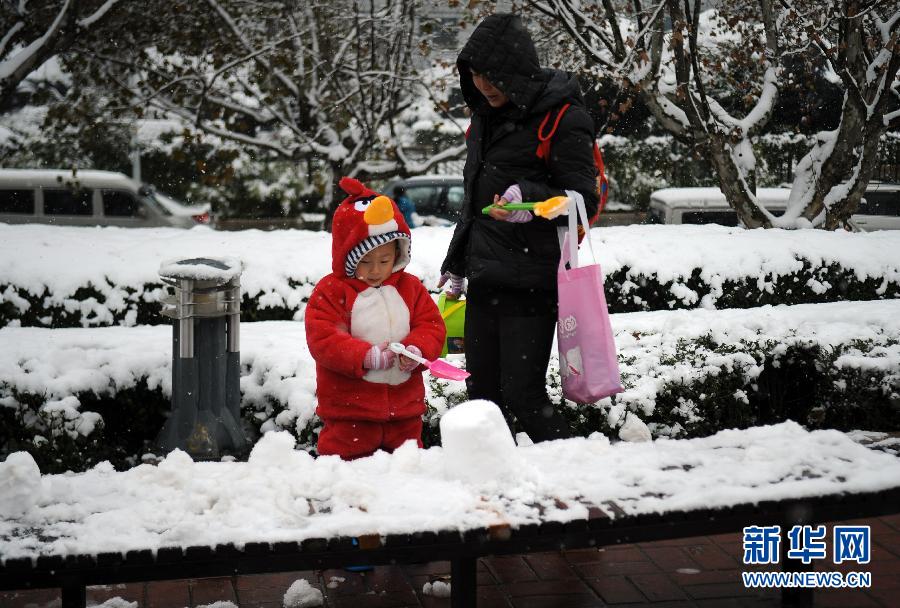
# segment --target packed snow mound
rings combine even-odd
[[[652,441],[652,435],[647,425],[637,416],[633,412],[628,412],[624,423],[617,433],[621,440],[631,442],[643,442]]]
[[[285,594],[283,600],[283,604],[284,608],[309,608],[320,607],[324,605],[324,600],[322,592],[318,589],[314,587],[305,579],[297,579],[290,587]]]
[[[253,447],[248,458],[249,465],[256,468],[296,469],[301,466],[301,460],[311,461],[312,457],[306,452],[295,450],[296,439],[288,431],[271,431],[265,433]]]
[[[476,484],[489,483],[515,475],[519,470],[521,464],[512,435],[498,406],[488,400],[472,400],[458,405],[447,412],[440,420],[441,441],[445,456],[445,469],[448,477]]]
[[[26,452],[14,452],[8,456],[6,460],[0,464],[0,518],[16,518],[25,514],[37,501],[40,495],[41,483],[41,476],[40,469],[31,455]]]

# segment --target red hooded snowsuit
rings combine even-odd
[[[410,260],[410,231],[395,203],[386,197],[378,195],[355,180],[344,177],[339,184],[349,195],[335,211],[332,228],[332,272],[319,281],[309,299],[304,316],[309,349],[316,362],[318,407],[317,413],[324,423],[317,445],[319,455],[337,454],[346,459],[366,456],[381,448],[391,451],[408,439],[417,439],[421,447],[421,416],[425,412],[424,389],[421,365],[411,372],[401,371],[396,363],[386,370],[365,370],[362,362],[372,345],[393,342],[417,346],[426,359],[435,359],[440,353],[445,336],[445,326],[436,305],[419,279],[403,270]],[[399,252],[393,273],[379,287],[371,287],[355,277],[356,265],[367,252],[389,241],[398,241]]]

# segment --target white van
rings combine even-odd
[[[646,223],[685,224],[703,224],[712,223],[730,226],[738,226],[737,214],[727,203],[724,194],[717,188],[688,187],[684,188],[669,188],[655,191],[651,195]],[[849,223],[854,231],[868,231],[892,229],[900,229],[900,185],[872,181],[868,186],[856,214],[851,215]],[[757,196],[767,210],[777,216],[784,212],[791,190],[787,188],[758,188]]]
[[[729,206],[723,193],[716,187],[687,187],[683,188],[668,188],[655,191],[651,194],[646,223],[679,224],[707,224],[711,223],[729,226],[738,226],[737,213]],[[784,212],[791,190],[786,188],[758,188],[757,197],[766,209],[776,215]]]
[[[856,213],[851,216],[851,220],[861,231],[894,230],[900,230],[900,184],[894,184],[875,181],[870,181]]]
[[[167,226],[187,228],[201,224],[209,225],[211,221],[209,204],[188,206],[156,192],[151,186],[139,184],[124,174],[106,171],[86,170],[62,170],[0,169],[0,222],[15,224],[24,223],[40,223],[76,226],[96,226],[146,227]]]

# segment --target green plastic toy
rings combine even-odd
[[[447,336],[441,353],[441,357],[451,354],[464,354],[464,346],[465,310],[466,299],[455,300],[446,298],[446,293],[441,293],[438,299],[438,307],[444,320],[447,331]]]
[[[567,196],[556,196],[544,201],[536,202],[528,202],[508,203],[502,206],[493,204],[486,206],[481,210],[483,214],[488,215],[492,209],[519,210],[525,210],[532,211],[535,215],[548,219],[552,219],[560,215],[568,209],[569,199]]]

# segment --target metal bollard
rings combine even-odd
[[[240,425],[240,342],[239,338],[241,261],[231,258],[203,257],[168,261],[161,264],[159,272],[161,280],[172,289],[163,300],[163,315],[173,319],[172,412],[156,439],[157,447],[166,453],[176,448],[184,450],[196,460],[215,460],[226,454],[238,454],[246,451],[249,445]]]

